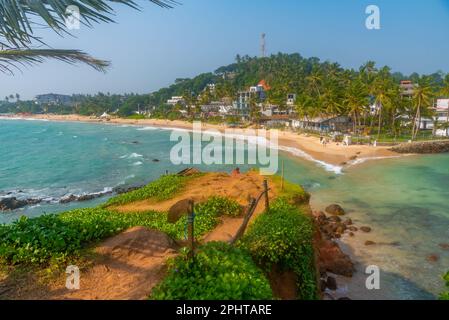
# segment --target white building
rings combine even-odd
[[[296,99],[296,94],[288,94],[287,97],[287,106],[292,107],[295,105]]]
[[[435,122],[440,125],[449,123],[449,99],[438,99],[436,103],[435,112]],[[435,134],[439,136],[444,136],[449,137],[449,128],[437,128]]]
[[[184,102],[184,100],[182,96],[174,96],[170,99],[168,99],[166,103],[169,105],[175,106],[176,105],[179,103],[179,104],[183,104]]]

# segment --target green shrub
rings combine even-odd
[[[449,276],[449,272],[447,272],[445,276],[442,278],[444,279],[446,283],[446,287],[448,290],[448,291],[445,292],[441,294],[440,299],[443,300],[449,300]]]
[[[187,179],[186,177],[182,177],[175,175],[167,175],[162,177],[139,189],[123,194],[119,195],[108,200],[104,206],[104,207],[118,205],[124,205],[132,202],[144,200],[151,198],[155,198],[160,201],[169,199],[170,198],[184,187]]]
[[[312,299],[316,298],[316,281],[314,263],[314,256],[312,243],[313,231],[313,226],[311,218],[301,213],[298,208],[288,203],[283,199],[278,199],[272,205],[269,212],[259,216],[250,227],[240,243],[241,246],[248,249],[256,262],[260,265],[266,267],[267,273],[275,265],[292,270],[298,275],[298,281],[299,293],[301,299]]]
[[[55,215],[46,215],[31,219],[24,217],[10,225],[0,226],[0,261],[15,264],[43,264],[51,261],[60,262],[65,261],[68,256],[80,254],[78,252],[88,245],[94,243],[132,227],[141,226],[162,231],[175,239],[184,239],[186,235],[187,217],[183,217],[174,224],[168,223],[166,214],[158,212],[130,213],[124,214],[99,207],[74,210]],[[215,197],[202,204],[196,205],[195,237],[199,238],[215,228],[219,222],[218,217],[224,214],[235,214],[238,204],[228,199]]]
[[[160,300],[253,300],[272,299],[272,294],[270,286],[266,278],[253,262],[250,255],[244,250],[236,248],[224,243],[216,242],[209,243],[199,248],[195,258],[194,263],[184,255],[180,256],[171,261],[168,276],[157,287],[153,289],[151,299]]]
[[[231,199],[223,197],[215,196],[210,198],[209,198],[207,202],[200,204],[196,207],[196,211],[200,213],[214,212],[216,216],[220,216],[225,215],[232,217],[237,217],[241,215],[242,211],[242,207],[235,201]]]
[[[132,114],[134,115],[130,115],[125,118],[129,119],[136,120],[141,120],[146,119],[145,115],[137,114]]]

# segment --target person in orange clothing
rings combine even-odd
[[[236,177],[240,175],[240,170],[241,169],[237,168],[233,170],[231,174],[232,177]]]

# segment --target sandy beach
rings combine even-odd
[[[367,160],[373,160],[386,158],[404,156],[389,150],[389,147],[379,146],[376,147],[364,145],[358,145],[344,146],[340,143],[329,142],[325,147],[320,142],[318,138],[313,136],[309,136],[288,131],[279,131],[279,149],[290,153],[305,159],[318,161],[335,166],[342,167],[364,162]],[[173,128],[193,130],[192,123],[186,121],[176,120],[144,119],[140,120],[117,118],[113,118],[107,120],[78,115],[61,115],[44,114],[40,115],[27,115],[25,116],[15,115],[11,117],[17,118],[56,121],[99,123],[118,124],[123,125],[150,126],[168,128]],[[202,123],[202,130],[217,130],[221,132],[229,128],[224,124],[217,125],[205,123]],[[242,132],[242,129],[235,129],[235,133]]]

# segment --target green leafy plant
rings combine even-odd
[[[251,300],[272,299],[272,294],[270,286],[266,278],[253,262],[249,253],[244,250],[236,248],[224,243],[214,242],[205,245],[199,248],[194,261],[187,258],[186,254],[180,256],[176,258],[170,263],[169,274],[152,292],[151,299],[160,300]]]
[[[179,191],[183,189],[188,178],[175,175],[166,175],[151,183],[141,188],[128,193],[122,194],[112,198],[104,205],[104,207],[118,205],[124,205],[132,202],[144,200],[151,198],[154,198],[159,201],[166,200],[170,198]]]
[[[202,213],[213,212],[217,216],[226,215],[232,217],[237,217],[241,215],[242,211],[242,207],[235,201],[231,199],[223,197],[216,196],[209,198],[207,202],[202,203],[196,206],[196,211]]]
[[[284,199],[278,199],[273,203],[269,212],[259,216],[250,227],[240,243],[240,246],[248,249],[256,262],[260,265],[265,267],[268,272],[275,265],[292,270],[298,275],[298,281],[299,293],[301,299],[312,299],[316,298],[316,281],[314,265],[314,258],[312,242],[313,230],[313,226],[311,218],[301,213],[298,208],[290,204]]]
[[[449,300],[449,272],[447,272],[443,277],[444,281],[445,279],[446,287],[448,291],[444,292],[440,295],[440,300]]]
[[[10,225],[0,226],[0,261],[13,264],[45,264],[52,261],[57,263],[64,261],[69,257],[79,254],[82,249],[91,244],[135,226],[141,226],[166,232],[172,238],[180,240],[184,239],[186,235],[187,217],[183,217],[174,224],[167,222],[167,214],[151,211],[147,212],[131,213],[124,214],[108,209],[98,207],[93,208],[73,210],[56,215],[46,215],[31,219],[24,217]],[[219,222],[218,217],[224,214],[235,214],[238,204],[225,198],[212,198],[204,203],[196,206],[195,237],[199,238],[215,228]]]

